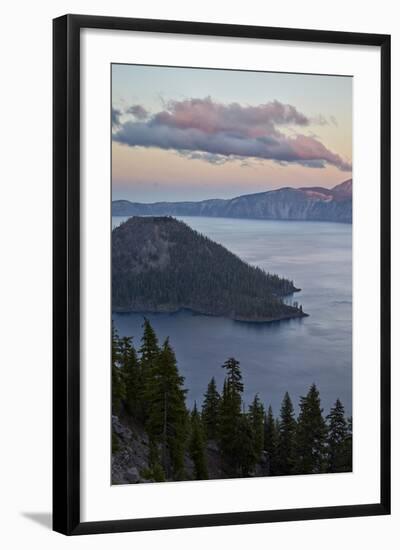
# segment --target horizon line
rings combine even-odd
[[[321,188],[330,191],[341,185],[350,181],[352,181],[353,177],[351,177],[331,187],[326,187],[322,185],[314,185],[309,187],[305,186],[299,187],[284,186],[266,190],[264,191],[259,191],[252,193],[245,193],[240,195],[236,195],[230,198],[224,198],[218,197],[196,200],[175,200],[171,201],[165,200],[160,200],[149,203],[150,202],[145,203],[141,201],[133,201],[130,199],[112,199],[112,203],[117,202],[136,202],[140,204],[151,204],[169,202],[204,202],[210,200],[217,200],[226,201],[233,200],[237,198],[262,194],[281,190],[285,189],[300,190],[309,190]]]

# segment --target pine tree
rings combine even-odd
[[[202,407],[202,420],[204,427],[206,436],[208,440],[216,440],[218,435],[218,427],[219,407],[221,398],[217,390],[216,382],[213,376],[208,385],[206,393],[204,395],[204,399]]]
[[[222,366],[227,372],[223,388],[219,412],[219,444],[223,461],[231,473],[235,474],[239,466],[238,456],[240,441],[240,423],[242,403],[241,395],[243,391],[242,377],[239,362],[233,358],[229,358]]]
[[[111,364],[112,372],[112,411],[114,415],[119,415],[121,409],[122,399],[124,398],[125,392],[124,384],[122,376],[120,369],[120,346],[118,334],[115,328],[114,324],[112,324],[112,366]]]
[[[234,393],[240,396],[244,389],[242,380],[242,376],[240,368],[240,362],[233,358],[229,358],[222,366],[227,371],[226,378],[229,390]]]
[[[262,451],[264,450],[264,417],[265,413],[263,405],[260,400],[257,393],[254,398],[252,403],[249,408],[249,418],[254,434],[254,449],[257,459],[260,460]]]
[[[326,425],[322,414],[323,410],[320,405],[320,396],[315,384],[312,384],[306,397],[301,397],[300,402],[300,410],[296,432],[296,459],[295,472],[298,474],[320,473],[325,471],[326,465],[326,436],[327,434]]]
[[[157,361],[160,351],[156,334],[148,319],[145,317],[143,325],[143,335],[141,340],[142,344],[139,350],[141,356],[140,361],[140,370],[139,374],[140,392],[139,398],[140,408],[139,416],[142,422],[146,421],[148,411],[147,408],[147,395],[151,389],[152,382],[151,378],[155,369],[156,369]]]
[[[161,463],[167,476],[177,480],[184,478],[184,457],[185,441],[187,433],[187,412],[185,402],[186,391],[183,387],[184,379],[178,372],[175,355],[167,338],[150,371],[146,395],[147,403],[147,414],[146,429],[152,442],[161,443]]]
[[[121,373],[124,381],[125,391],[125,401],[127,412],[135,418],[138,418],[140,414],[140,399],[141,385],[139,364],[137,358],[136,352],[132,344],[132,337],[124,337],[120,339],[119,348],[119,354],[121,367]]]
[[[148,319],[144,318],[143,329],[142,344],[140,349],[142,368],[152,364],[157,357],[159,352],[158,340],[155,332]]]
[[[267,413],[264,418],[264,450],[268,453],[269,461],[269,471],[270,475],[276,475],[277,471],[277,434],[276,423],[274,419],[272,408],[273,407],[269,406]]]
[[[256,437],[253,425],[252,420],[248,414],[241,414],[238,419],[237,424],[237,428],[235,436],[235,458],[237,473],[242,477],[248,477],[259,459],[256,448]]]
[[[142,475],[146,479],[152,480],[156,482],[161,482],[166,481],[165,477],[165,473],[163,468],[160,462],[159,449],[158,444],[154,440],[150,439],[149,443],[148,468],[144,470]]]
[[[327,441],[328,445],[327,450],[327,472],[343,472],[351,470],[351,463],[349,459],[348,438],[349,427],[345,417],[344,407],[338,398],[331,409],[330,413],[327,417],[328,425],[328,436]]]
[[[195,468],[195,480],[208,479],[207,463],[205,452],[205,443],[203,425],[195,403],[191,414],[190,431],[191,431],[189,445],[189,453]]]
[[[280,475],[287,475],[293,473],[294,463],[294,452],[295,438],[296,424],[292,402],[288,393],[286,392],[283,399],[281,407],[280,416],[278,438],[276,462],[277,474]]]
[[[351,417],[347,419],[347,433],[345,443],[345,457],[346,470],[344,471],[352,471],[353,464],[352,453],[353,442],[352,433],[352,417]]]

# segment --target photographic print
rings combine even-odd
[[[53,20],[53,530],[70,535],[390,515],[390,387],[390,35],[71,14]]]
[[[118,64],[111,64],[112,228],[112,419],[112,484],[120,484],[336,473],[352,472],[352,76],[342,76]]]

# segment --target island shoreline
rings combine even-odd
[[[134,309],[120,308],[112,310],[112,314],[141,314],[145,317],[147,315],[156,315],[161,314],[172,315],[187,312],[195,316],[197,315],[201,316],[216,317],[229,319],[235,322],[260,325],[261,324],[267,324],[282,321],[296,319],[300,319],[311,316],[304,312],[300,312],[297,314],[291,315],[287,314],[270,318],[252,319],[247,319],[239,317],[233,317],[195,310],[187,307],[181,307],[176,309],[166,309],[162,310],[146,309]]]

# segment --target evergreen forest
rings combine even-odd
[[[187,403],[184,377],[180,373],[172,343],[167,339],[161,343],[148,319],[144,319],[142,337],[136,349],[132,337],[120,337],[114,327],[112,333],[112,451],[113,483],[129,482],[197,480],[259,476],[274,476],[348,472],[352,470],[352,420],[346,416],[342,403],[338,398],[326,415],[322,408],[317,384],[312,384],[299,401],[297,415],[290,395],[286,391],[280,409],[276,413],[255,394],[249,406],[243,402],[244,381],[240,362],[229,356],[221,366],[224,376],[222,387],[218,387],[214,376],[209,382],[202,401],[189,407]],[[131,478],[124,474],[130,472]]]

